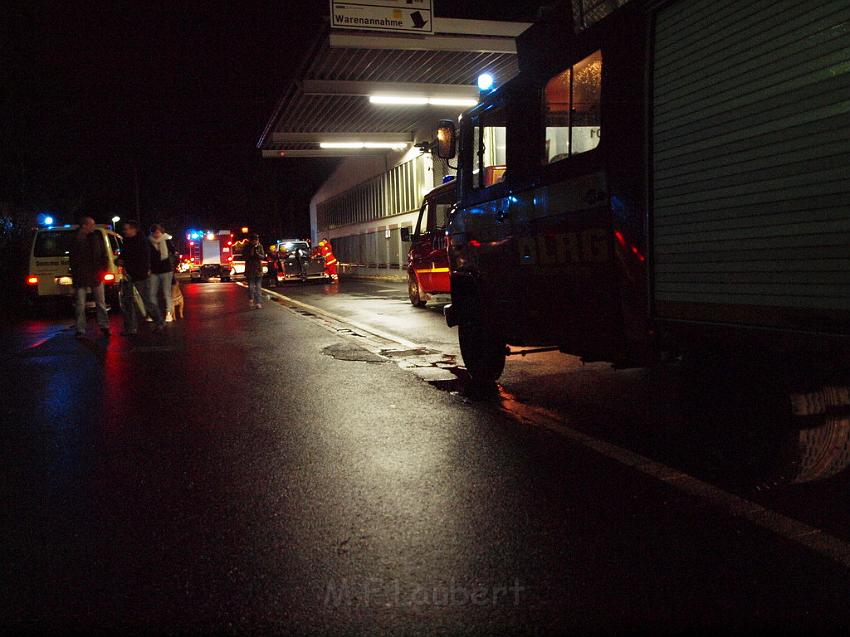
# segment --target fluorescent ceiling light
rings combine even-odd
[[[428,103],[432,105],[445,106],[462,106],[471,107],[478,104],[478,100],[473,98],[429,98]]]
[[[363,148],[363,142],[320,142],[320,148],[327,149],[356,149]]]
[[[370,103],[386,105],[421,105],[450,106],[461,106],[468,107],[475,106],[479,100],[472,98],[448,97],[422,97],[400,96],[374,95],[369,97]]]
[[[428,98],[422,97],[392,96],[374,96],[374,95],[369,98],[371,103],[376,104],[401,105],[424,105],[428,104]]]
[[[384,149],[403,150],[410,144],[407,142],[364,142],[359,141],[355,142],[320,142],[320,148],[325,149]]]

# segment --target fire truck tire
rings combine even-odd
[[[459,326],[459,341],[462,358],[473,383],[481,385],[494,383],[501,375],[504,369],[506,358],[506,343],[501,339],[495,336],[478,322],[464,321]]]
[[[426,305],[426,301],[422,300],[420,293],[420,287],[415,273],[409,271],[408,280],[408,292],[410,303],[415,307],[423,307]]]

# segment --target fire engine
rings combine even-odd
[[[233,256],[233,235],[230,230],[208,231],[197,231],[191,230],[186,233],[190,264],[190,276],[192,280],[201,280],[206,281],[213,277],[217,277],[222,281],[229,281],[231,277]]]
[[[453,159],[459,146],[458,206],[447,227],[452,303],[445,310],[449,326],[458,326],[461,353],[472,379],[493,382],[504,370],[507,343],[562,351],[623,366],[647,365],[669,356],[721,361],[725,370],[758,369],[780,377],[810,399],[808,408],[826,410],[831,399],[820,389],[843,381],[850,359],[850,93],[850,5],[844,0],[752,2],[673,0],[572,0],[529,28],[517,41],[520,73],[454,122],[441,121],[435,147],[440,158]]]

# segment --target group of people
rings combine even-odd
[[[141,233],[138,221],[124,221],[122,229],[123,244],[116,262],[123,270],[120,286],[121,309],[124,317],[124,335],[137,335],[139,317],[136,311],[136,291],[142,300],[148,320],[154,323],[153,332],[162,332],[166,322],[174,321],[174,274],[177,262],[177,253],[171,237],[158,223],[151,226],[147,236]],[[86,296],[90,291],[95,299],[97,324],[105,335],[110,335],[103,276],[109,270],[108,255],[104,243],[95,232],[95,220],[89,216],[80,219],[80,227],[70,252],[70,263],[75,296],[76,336],[81,339],[86,335]],[[263,265],[267,257],[256,233],[252,233],[243,251],[250,309],[262,308]],[[315,253],[325,257],[326,270],[334,281],[338,279],[335,260],[328,239],[322,239]],[[160,290],[164,300],[164,313],[159,302]]]
[[[177,255],[171,236],[165,232],[161,225],[155,224],[151,226],[147,237],[140,234],[138,221],[126,221],[122,227],[123,244],[117,264],[123,267],[121,303],[125,326],[124,335],[135,335],[138,331],[138,316],[136,311],[134,290],[138,292],[143,302],[147,316],[154,324],[153,331],[158,333],[164,329],[164,323],[174,321],[173,275],[177,264]],[[159,302],[160,289],[164,300],[165,312],[164,317]]]
[[[147,316],[154,324],[154,332],[161,332],[165,323],[173,320],[174,302],[172,291],[173,274],[176,263],[176,251],[170,237],[158,223],[151,226],[149,235],[140,234],[138,221],[125,221],[122,230],[124,242],[115,264],[123,268],[123,276],[121,280],[121,301],[125,324],[123,335],[132,335],[138,333],[138,316],[136,312],[134,291],[139,291]],[[104,276],[110,269],[109,256],[101,235],[95,232],[96,222],[90,217],[83,217],[80,221],[79,230],[71,247],[69,257],[75,301],[76,323],[76,338],[81,339],[86,337],[86,302],[89,291],[93,295],[96,307],[96,317],[97,323],[104,335],[110,335],[110,330],[105,297]],[[163,295],[165,312],[161,310],[159,302],[160,289]]]

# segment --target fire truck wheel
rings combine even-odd
[[[422,300],[420,293],[420,289],[416,275],[412,272],[409,272],[408,279],[408,293],[411,304],[415,307],[423,307],[426,305],[426,301]]]
[[[501,339],[495,336],[478,322],[462,322],[459,326],[459,341],[462,358],[473,383],[481,385],[494,383],[501,375],[504,369],[506,358],[506,343]]]

